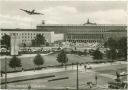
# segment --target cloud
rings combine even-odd
[[[127,14],[125,10],[119,9],[113,9],[115,10],[110,9],[112,10],[102,11],[95,12],[88,14],[93,17],[95,21],[101,24],[103,23],[104,24],[126,24],[126,22]]]
[[[13,16],[8,14],[9,15],[0,15],[0,23],[1,27],[16,28],[36,28],[36,25],[41,23],[42,20],[46,20],[46,23],[49,24],[84,24],[89,17],[92,22],[95,22],[99,24],[126,24],[126,17],[127,15],[125,10],[121,9],[112,9],[106,10],[102,11],[104,10],[89,12],[85,12],[87,11],[83,12],[79,11],[76,7],[63,5],[64,6],[59,6],[44,8],[43,10],[39,10],[39,12],[46,14],[43,16],[32,16],[30,17],[21,15],[17,15]]]
[[[12,16],[10,15],[2,15],[1,13],[0,18],[0,19],[4,19],[13,20],[26,22],[30,22],[34,19],[27,17],[23,17],[19,15]]]
[[[126,11],[125,11],[122,9],[111,9],[103,11],[86,12],[79,12],[75,7],[61,6],[56,6],[58,7],[54,7],[48,8],[42,11],[43,12],[45,13],[45,19],[46,19],[48,23],[52,22],[51,25],[54,22],[60,24],[78,24],[83,23],[89,18],[93,21],[91,22],[96,22],[102,24],[125,24],[126,22],[126,15],[127,17]]]
[[[45,18],[49,22],[50,21],[50,22],[56,22],[56,23],[58,22],[59,23],[63,22],[61,20],[63,20],[65,22],[66,19],[65,18],[68,18],[69,17],[69,15],[73,15],[73,14],[75,15],[75,14],[77,14],[77,9],[75,7],[68,7],[68,6],[56,6],[56,7],[50,7],[42,11],[42,13],[45,13]],[[65,19],[65,20],[62,19]],[[53,20],[51,21],[51,20]],[[54,21],[53,21],[54,20]],[[60,21],[61,21],[61,22]]]
[[[4,15],[0,14],[0,27],[3,28],[30,28],[30,24],[33,20],[34,22],[34,19],[27,17],[23,17],[19,15],[14,16],[8,15]]]

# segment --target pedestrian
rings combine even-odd
[[[34,73],[36,69],[34,66]]]
[[[87,85],[90,87],[88,88],[92,88],[92,82],[87,82]]]
[[[97,80],[98,78],[96,74],[95,76],[96,86],[97,84]]]
[[[31,85],[29,83],[28,88],[29,89],[31,89]]]
[[[87,66],[88,65],[84,65],[84,68],[86,72]]]
[[[24,69],[22,66],[22,71],[23,73]]]
[[[116,73],[116,77],[117,76],[116,80],[117,82],[121,82],[120,75],[117,71]]]
[[[73,68],[73,62],[72,64],[72,70]]]
[[[1,77],[3,77],[3,73],[1,71]]]

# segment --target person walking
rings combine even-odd
[[[85,71],[86,71],[87,67],[86,63],[84,66]]]
[[[1,72],[1,77],[3,77],[3,72]]]
[[[92,82],[87,82],[87,85],[90,87],[88,88],[92,88]]]
[[[23,73],[24,69],[22,66],[22,71]]]
[[[96,86],[97,84],[97,80],[98,78],[96,74],[95,76]]]
[[[31,85],[29,83],[28,88],[28,90],[32,89],[31,88]]]
[[[72,64],[72,70],[73,68],[73,62]]]

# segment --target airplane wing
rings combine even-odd
[[[21,9],[19,9],[29,14],[31,14],[31,12],[27,10]]]
[[[45,14],[35,12],[32,14],[43,15]]]
[[[33,14],[40,15],[44,15],[44,14],[36,12],[34,11],[36,10],[28,11],[30,10],[19,9],[29,14],[30,15],[35,15]]]

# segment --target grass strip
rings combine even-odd
[[[21,79],[15,80],[7,81],[7,83],[11,83],[24,81],[37,79],[43,79],[53,77],[55,77],[55,75],[49,75],[47,76],[38,77],[32,78],[34,77],[30,78],[23,78],[25,79],[19,78]],[[1,82],[1,84],[5,84],[5,82]],[[4,80],[5,79],[1,80],[4,81]]]
[[[69,77],[63,77],[59,78],[55,78],[50,80],[48,80],[48,82],[53,81],[61,80],[65,79],[69,79]]]

